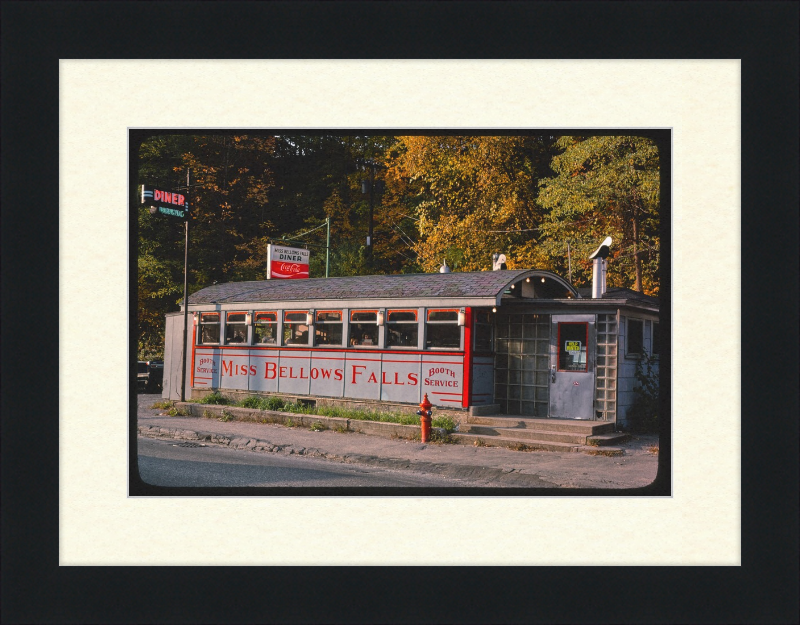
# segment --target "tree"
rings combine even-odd
[[[139,183],[175,188],[185,186],[187,166],[192,172],[192,187],[189,193],[192,218],[191,224],[189,292],[193,292],[216,281],[255,279],[262,276],[266,263],[266,241],[274,228],[267,213],[268,193],[273,183],[267,160],[274,146],[274,137],[231,135],[206,136],[156,135],[142,142],[139,151]],[[164,314],[177,309],[183,293],[184,230],[182,221],[150,214],[147,208],[138,208],[138,312],[140,355],[158,355],[163,349]]]
[[[444,260],[454,269],[464,271],[490,269],[493,252],[504,252],[509,257],[509,267],[521,266],[525,261],[518,253],[539,240],[537,229],[543,217],[543,212],[537,201],[539,179],[550,174],[549,165],[554,138],[534,135],[488,136],[400,136],[395,158],[391,159],[390,172],[408,181],[408,188],[414,194],[405,200],[412,203],[419,219],[416,225],[421,237],[414,248],[425,271],[436,271]]]
[[[633,136],[600,136],[586,137],[566,136],[560,138],[556,145],[562,152],[553,158],[552,167],[556,175],[541,181],[540,204],[549,211],[540,228],[545,238],[539,254],[553,259],[563,255],[563,249],[570,241],[576,264],[576,284],[588,282],[591,264],[587,257],[607,235],[613,236],[614,243],[609,261],[609,285],[623,286],[657,296],[659,287],[659,195],[660,175],[658,147],[651,139]]]

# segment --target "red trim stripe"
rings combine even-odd
[[[193,325],[192,340],[192,357],[191,376],[191,380],[190,384],[193,388],[194,385],[195,359],[196,339],[197,327],[194,323]],[[182,349],[186,349],[185,345]]]
[[[472,307],[465,307],[464,344],[463,371],[462,375],[463,381],[462,408],[468,408],[470,401],[470,395],[472,376]]]

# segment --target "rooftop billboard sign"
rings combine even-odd
[[[309,278],[309,263],[310,253],[307,249],[287,247],[286,246],[270,244],[268,248],[267,279],[298,279]]]

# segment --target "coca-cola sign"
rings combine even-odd
[[[300,248],[294,248],[269,244],[268,249],[268,254],[267,279],[300,279],[309,277],[309,258],[310,254],[309,250]]]

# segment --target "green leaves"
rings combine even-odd
[[[631,287],[654,295],[658,294],[660,183],[659,156],[657,146],[647,138],[631,136],[601,136],[597,137],[561,137],[556,145],[564,151],[552,159],[555,176],[541,180],[539,202],[549,211],[541,231],[551,241],[571,241],[582,255],[609,234],[614,240],[609,265],[609,286]]]

